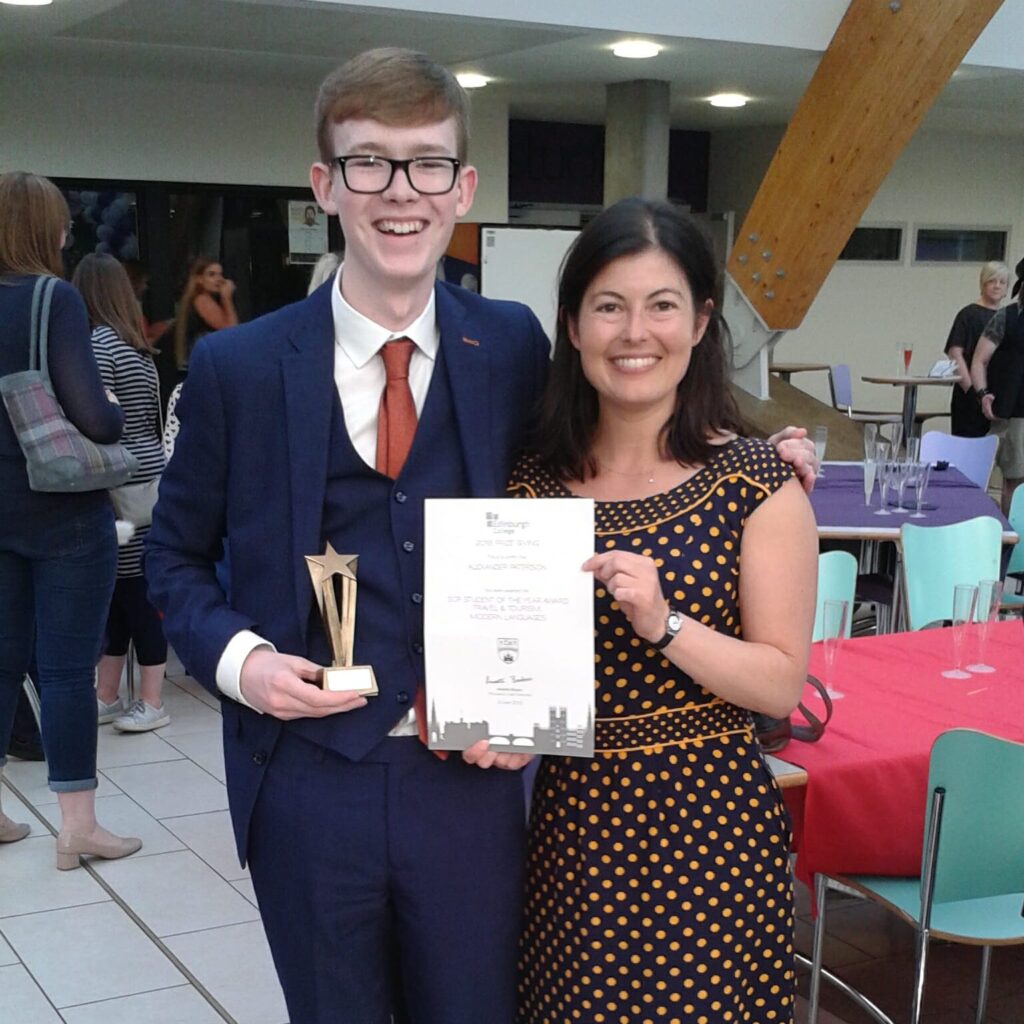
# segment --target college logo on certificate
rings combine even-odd
[[[425,554],[424,619],[428,742],[432,749],[462,750],[484,738],[495,751],[592,757],[594,738],[594,658],[593,579],[580,568],[593,551],[593,502],[585,499],[428,499],[425,503]]]

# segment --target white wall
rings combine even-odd
[[[912,369],[925,372],[940,355],[955,312],[978,296],[978,264],[912,266],[912,225],[1009,226],[1009,261],[1012,266],[1024,253],[1024,141],[989,136],[920,131],[908,144],[862,218],[861,223],[906,223],[903,264],[836,263],[799,329],[786,333],[774,350],[779,361],[846,362],[852,367],[855,402],[863,408],[898,409],[902,397],[894,388],[861,382],[860,375],[893,373],[897,371],[896,342],[907,338],[915,344]],[[737,231],[774,150],[773,138],[781,138],[781,128],[719,133],[712,136],[710,166],[710,198],[713,209],[736,209]],[[825,374],[810,373],[795,375],[792,382],[823,401],[829,401]],[[948,409],[948,390],[921,389],[918,408],[932,410]]]
[[[110,69],[94,72],[81,69],[26,69],[2,63],[0,75],[0,170],[23,169],[54,176],[306,187],[310,165],[316,158],[313,108],[317,84],[314,78],[308,86],[215,82],[132,73],[120,76]],[[473,135],[470,156],[479,169],[481,182],[470,218],[503,223],[507,221],[507,103],[482,97],[473,101]]]

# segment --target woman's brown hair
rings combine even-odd
[[[138,350],[151,353],[155,350],[145,336],[141,314],[129,277],[122,264],[111,255],[94,253],[84,257],[75,270],[72,281],[85,301],[91,325],[108,327],[127,343]]]
[[[0,274],[23,274],[65,276],[61,255],[62,233],[68,231],[70,216],[66,200],[58,188],[47,178],[24,171],[15,171],[0,175]]]
[[[185,287],[177,308],[174,331],[174,347],[176,364],[179,369],[184,368],[188,360],[187,341],[188,324],[194,301],[200,290],[200,278],[207,268],[218,261],[212,258],[200,257],[193,261],[190,267]]]

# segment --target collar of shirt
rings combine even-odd
[[[371,320],[355,309],[346,301],[341,291],[341,277],[344,267],[343,263],[337,272],[332,290],[332,313],[336,345],[347,357],[356,369],[364,367],[380,350],[384,343],[395,338],[408,337],[414,342],[419,352],[426,356],[432,361],[436,359],[440,339],[435,310],[435,294],[432,288],[426,306],[407,328],[401,331],[390,331]]]

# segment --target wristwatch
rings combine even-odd
[[[992,394],[991,390],[985,386],[984,388],[976,389],[976,394],[979,400],[980,400],[987,396]]]
[[[655,650],[661,650],[668,646],[677,635],[681,629],[683,617],[682,613],[670,607],[666,616],[665,633],[658,641],[650,643]]]

